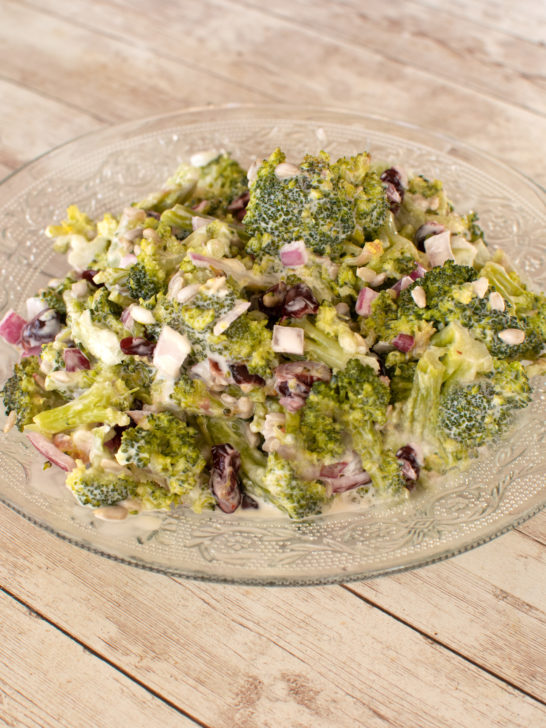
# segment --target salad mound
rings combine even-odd
[[[269,503],[295,520],[326,511],[338,500],[348,505],[372,496],[406,498],[435,474],[466,465],[482,446],[495,441],[531,399],[530,376],[545,372],[546,297],[528,289],[502,252],[489,251],[475,213],[455,213],[440,182],[374,162],[366,152],[332,161],[324,151],[293,165],[278,148],[265,161],[253,163],[247,174],[228,153],[200,153],[178,168],[161,189],[120,212],[94,220],[72,205],[61,223],[47,228],[56,251],[66,255],[70,271],[27,300],[27,319],[10,310],[0,324],[0,334],[23,353],[2,391],[9,427],[17,426],[49,462],[67,471],[66,483],[80,504],[97,509],[117,505],[129,512],[187,506],[197,512],[216,509],[228,513]]]

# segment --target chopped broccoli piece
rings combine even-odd
[[[146,263],[138,262],[130,267],[126,282],[127,287],[130,295],[133,299],[139,299],[148,300],[164,289],[165,277],[165,273],[155,261],[147,261]]]
[[[271,375],[272,371],[278,363],[278,357],[272,349],[272,332],[267,326],[267,319],[259,313],[244,313],[231,324],[225,333],[210,339],[210,350],[221,354],[230,362],[244,363],[251,374],[256,374],[266,379]]]
[[[70,430],[80,426],[95,423],[104,423],[112,426],[117,425],[123,426],[129,424],[130,419],[125,412],[131,408],[133,394],[122,380],[113,376],[112,371],[107,368],[98,373],[92,385],[78,397],[60,406],[41,411],[33,417],[33,424],[28,428],[50,434]]]
[[[230,409],[222,401],[219,396],[210,391],[206,384],[202,380],[190,378],[187,374],[182,374],[175,384],[173,391],[171,395],[171,400],[183,410],[186,414],[201,415],[205,415],[218,417],[223,416],[230,416]]]
[[[495,439],[507,429],[511,422],[515,411],[528,405],[531,397],[531,391],[527,375],[523,366],[520,362],[497,361],[494,369],[487,377],[466,385],[456,384],[447,387],[442,394],[439,406],[438,426],[444,434],[469,448],[480,446]]]
[[[177,495],[185,495],[201,483],[201,475],[206,463],[200,451],[198,431],[168,411],[149,415],[144,422],[135,427],[124,431],[116,458],[121,465],[132,465],[147,471],[164,481],[171,493]]]
[[[247,245],[248,252],[258,256],[265,254],[277,254],[282,245],[293,240],[302,240],[310,250],[319,255],[327,255],[336,260],[342,254],[344,242],[358,232],[363,236],[373,236],[385,221],[388,210],[384,187],[375,172],[368,171],[369,163],[367,155],[360,155],[366,162],[358,173],[358,159],[347,160],[343,159],[332,165],[327,154],[323,151],[316,157],[306,156],[294,175],[287,178],[276,174],[277,167],[285,162],[285,155],[278,149],[259,168],[256,179],[250,189],[250,199],[244,221],[245,227],[253,237]]]
[[[65,400],[59,393],[45,390],[39,383],[42,376],[40,369],[40,359],[36,356],[28,356],[15,365],[13,374],[5,383],[1,393],[3,398],[6,414],[16,412],[16,426],[21,432],[25,426],[30,424],[35,416],[44,410],[57,407]]]
[[[81,505],[88,506],[95,508],[117,504],[134,494],[137,488],[137,483],[128,473],[106,470],[99,465],[86,466],[83,462],[79,461],[76,467],[67,475],[66,484]]]
[[[192,195],[192,205],[206,200],[201,212],[222,217],[227,214],[230,203],[245,192],[248,188],[246,174],[237,161],[233,160],[229,154],[221,153],[199,169],[199,176]]]

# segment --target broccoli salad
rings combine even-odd
[[[120,212],[94,220],[75,206],[68,207],[65,220],[46,229],[56,251],[66,255],[70,273],[51,282],[28,301],[26,319],[10,309],[0,323],[0,334],[22,353],[2,391],[9,429],[15,425],[50,463],[66,471],[66,484],[81,505],[104,511],[113,506],[122,514],[183,506],[198,512],[217,509],[227,513],[270,505],[295,520],[374,497],[408,498],[436,475],[467,464],[481,446],[494,442],[531,399],[530,377],[545,372],[546,298],[528,288],[502,252],[489,251],[475,213],[457,214],[439,181],[373,161],[366,152],[332,161],[324,151],[293,165],[279,148],[266,159],[254,162],[247,173],[227,152],[202,152],[178,168],[161,189]]]

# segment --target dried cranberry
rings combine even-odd
[[[415,486],[420,474],[420,466],[417,459],[417,454],[414,448],[410,444],[402,447],[397,451],[396,456],[400,462],[401,473],[406,483],[406,488],[411,491]]]
[[[399,170],[394,167],[391,167],[383,172],[380,177],[380,178],[385,184],[386,197],[392,212],[396,213],[399,209],[404,197],[404,188]]]
[[[93,278],[97,275],[98,271],[90,269],[81,272],[80,277],[85,280],[89,282],[93,285],[97,287],[101,287],[105,284],[99,282],[98,284],[94,282]]]
[[[313,384],[317,381],[323,381],[328,382],[331,378],[331,371],[324,363],[311,361],[296,361],[283,364],[275,369],[275,389],[281,395],[280,404],[292,413],[303,407]]]
[[[285,295],[282,307],[282,315],[287,317],[296,318],[300,318],[308,314],[315,314],[318,310],[319,304],[310,288],[306,284],[299,283],[289,288]]]
[[[229,368],[236,384],[249,384],[261,387],[265,385],[265,380],[260,376],[256,374],[251,374],[248,370],[247,366],[243,363],[234,363],[229,365]]]
[[[227,513],[232,513],[241,505],[242,497],[238,476],[241,461],[239,452],[231,445],[227,443],[213,446],[211,450],[212,464],[210,478],[210,486],[213,493],[221,510]]]
[[[287,284],[281,281],[264,293],[259,302],[259,309],[272,319],[277,320],[282,317],[283,307],[287,289]]]
[[[247,493],[243,493],[241,503],[241,507],[244,509],[258,509],[259,505],[257,501],[251,496]]]
[[[125,337],[120,342],[120,347],[123,353],[127,355],[152,356],[156,345],[155,342],[153,342],[141,337]]]
[[[25,350],[30,350],[49,342],[53,341],[62,328],[62,323],[60,315],[55,309],[47,308],[38,313],[35,317],[24,326],[21,331],[21,341],[22,345]]]

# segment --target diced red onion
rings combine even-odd
[[[399,293],[409,287],[415,280],[410,276],[404,276],[396,282],[390,289],[398,293]]]
[[[369,475],[366,471],[361,471],[363,472],[352,475],[347,475],[336,478],[327,478],[323,476],[320,476],[320,480],[324,480],[330,488],[332,493],[342,493],[347,491],[370,483],[371,479]]]
[[[192,226],[192,230],[195,231],[202,227],[207,225],[210,221],[209,219],[198,216],[193,216],[191,219]]]
[[[66,372],[71,372],[86,369],[86,370],[90,369],[90,363],[87,357],[77,348],[68,348],[63,351],[63,358],[65,365]]]
[[[304,265],[308,262],[308,255],[306,247],[302,240],[299,240],[286,244],[281,247],[279,252],[281,261],[285,267],[296,267]]]
[[[49,461],[65,471],[69,471],[76,467],[74,459],[67,454],[63,452],[58,448],[46,437],[42,434],[37,432],[28,432],[27,436],[32,445]]]
[[[340,462],[327,465],[323,465],[320,470],[320,478],[337,478],[341,476],[343,472],[346,468],[348,464],[347,462]]]
[[[304,406],[305,402],[305,398],[301,396],[297,395],[292,395],[279,398],[279,402],[288,412],[296,412]]]
[[[132,266],[137,263],[137,256],[133,254],[127,254],[121,258],[119,266],[121,268],[127,268]]]
[[[299,355],[303,355],[304,351],[304,334],[303,329],[296,327],[290,327],[275,325],[273,329],[272,350],[278,353],[287,353]]]
[[[445,230],[445,231],[429,237],[424,241],[425,250],[428,256],[431,267],[441,266],[448,260],[455,260],[451,249],[450,240],[450,236],[451,234],[449,230]]]
[[[46,308],[47,308],[47,304],[41,299],[37,297],[31,297],[26,300],[27,319],[32,319],[40,313]]]
[[[228,329],[229,326],[251,306],[250,301],[238,300],[230,311],[218,320],[213,328],[213,335],[218,336]]]
[[[404,334],[398,334],[392,341],[392,345],[401,352],[406,353],[410,351],[413,347],[415,343],[414,337],[410,335]]]
[[[417,262],[415,269],[409,275],[410,278],[414,281],[420,278],[424,277],[427,271],[426,270],[423,266],[418,263]]]
[[[379,294],[378,292],[368,287],[364,287],[359,292],[355,308],[356,313],[366,317],[371,314],[371,304]]]
[[[0,322],[0,334],[7,343],[15,345],[20,343],[23,329],[28,322],[20,316],[13,310],[9,309]]]
[[[149,414],[149,412],[142,410],[128,410],[127,413],[131,418],[137,425],[141,423]]]
[[[187,337],[179,333],[168,326],[163,326],[153,354],[153,362],[157,369],[166,376],[176,378],[180,372],[180,368],[191,350],[191,345]]]
[[[120,320],[127,329],[131,329],[134,323],[134,321],[131,315],[131,306],[123,310],[120,316]]]

